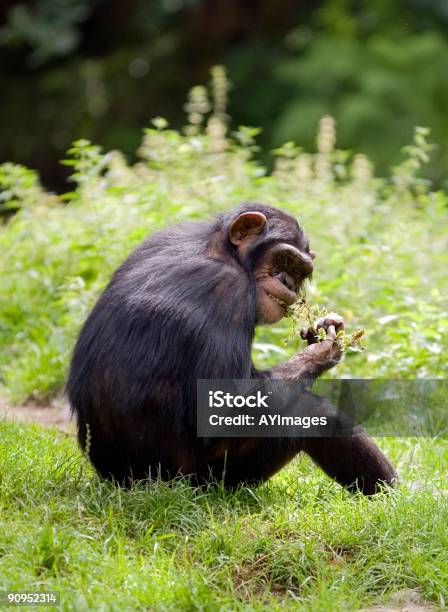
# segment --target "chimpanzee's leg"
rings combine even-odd
[[[396,479],[395,471],[387,459],[369,436],[361,430],[349,437],[311,438],[304,439],[303,450],[330,476],[342,485],[353,491],[359,490],[366,495],[377,493],[384,484],[392,485]]]
[[[371,495],[379,491],[384,484],[392,485],[397,477],[392,465],[362,428],[354,424],[347,415],[338,411],[332,404],[322,397],[311,393],[306,393],[308,401],[313,403],[312,411],[320,416],[326,416],[328,421],[333,427],[334,435],[326,437],[307,437],[303,439],[303,450],[330,476],[342,485],[353,491],[358,490],[367,495]]]
[[[326,416],[333,426],[336,435],[329,437],[272,438],[253,438],[241,440],[241,444],[237,446],[234,438],[224,458],[220,458],[211,465],[213,475],[218,479],[223,478],[226,485],[232,487],[242,483],[254,484],[265,481],[279,470],[303,449],[325,472],[340,484],[353,491],[358,490],[367,495],[380,491],[382,483],[392,485],[396,477],[395,471],[387,459],[364,431],[358,427],[353,429],[344,416],[338,414],[336,408],[324,399],[314,394],[307,394],[308,401],[312,403],[313,413],[319,416]],[[349,430],[349,436],[340,434]]]
[[[210,470],[214,478],[222,480],[227,487],[233,488],[243,484],[258,484],[270,478],[296,456],[303,446],[303,439],[295,438],[250,438],[241,440],[241,444],[238,448],[232,444],[222,457],[210,464]]]

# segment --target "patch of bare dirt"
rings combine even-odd
[[[19,406],[12,405],[0,397],[0,419],[6,419],[21,422],[34,422],[46,427],[56,427],[68,433],[75,433],[75,423],[73,418],[71,417],[68,403],[60,399],[51,401],[49,404],[44,406],[31,403]]]
[[[423,601],[420,595],[416,590],[410,589],[404,589],[394,594],[386,605],[377,605],[364,609],[363,612],[432,612],[437,609],[433,604]]]

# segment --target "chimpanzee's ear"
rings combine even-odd
[[[238,246],[246,239],[251,236],[253,236],[262,232],[267,222],[265,215],[259,212],[250,211],[242,213],[232,221],[228,232],[229,239],[234,245]]]

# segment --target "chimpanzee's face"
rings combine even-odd
[[[307,277],[309,277],[313,270],[312,255],[304,249],[300,249],[286,242],[281,242],[267,248],[261,260],[254,270],[254,275],[256,279],[258,288],[257,303],[258,322],[271,324],[277,322],[286,314],[288,308],[297,300],[298,292]]]
[[[312,273],[315,253],[309,249],[309,242],[297,222],[287,215],[271,220],[268,228],[266,216],[259,212],[246,212],[238,216],[232,224],[229,233],[229,238],[237,247],[241,256],[248,255],[257,285],[257,322],[271,324],[277,322],[286,314],[287,310],[297,299],[299,290],[305,281]]]

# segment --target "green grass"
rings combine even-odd
[[[305,459],[297,460],[264,486],[227,493],[218,484],[208,490],[194,490],[187,482],[143,484],[126,491],[98,478],[77,450],[74,439],[54,430],[43,430],[39,426],[0,423],[0,517],[0,588],[19,590],[52,590],[60,592],[62,609],[95,610],[177,609],[181,610],[254,609],[354,610],[375,603],[387,602],[395,592],[405,589],[416,590],[422,600],[442,605],[448,591],[448,502],[446,492],[447,442],[423,438],[383,440],[379,441],[398,467],[403,485],[391,494],[368,499],[346,493]]]

